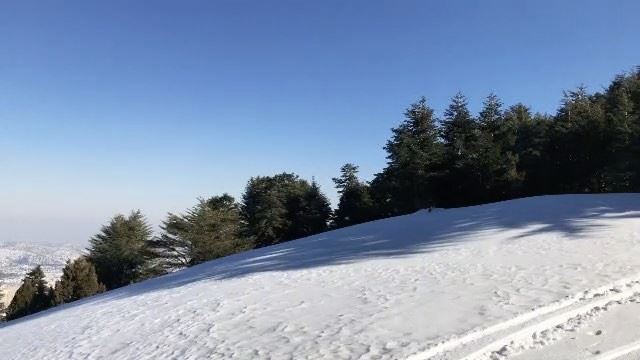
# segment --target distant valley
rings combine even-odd
[[[37,265],[41,265],[49,284],[53,284],[60,276],[66,260],[76,258],[82,254],[82,249],[79,247],[74,247],[67,245],[50,245],[15,243],[4,243],[0,242],[0,288],[5,292],[7,296],[4,300],[6,303],[10,299],[20,283],[25,274],[31,269]]]

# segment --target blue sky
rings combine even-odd
[[[82,243],[115,213],[139,208],[157,225],[167,211],[180,211],[196,202],[194,198],[227,192],[239,197],[249,176],[291,171],[310,179],[313,175],[332,199],[336,199],[331,179],[345,161],[360,165],[363,177],[368,179],[385,165],[383,146],[407,105],[423,94],[439,114],[458,90],[469,96],[472,110],[477,111],[483,97],[493,91],[508,105],[522,100],[536,111],[554,112],[563,91],[582,84],[599,91],[615,74],[640,64],[637,19],[640,9],[639,1],[297,1],[80,1],[0,2],[0,241],[18,241]]]

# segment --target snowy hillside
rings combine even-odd
[[[80,255],[81,251],[79,249],[68,246],[63,246],[32,244],[4,243],[0,243],[0,283],[5,287],[13,288],[19,285],[22,279],[27,272],[37,265],[41,265],[49,282],[55,281],[60,276],[66,260],[75,258]]]
[[[640,195],[618,194],[614,195],[576,195],[537,197],[481,206],[411,214],[355,226],[206,263],[190,269],[83,300],[0,326],[3,359],[181,359],[226,358],[427,359],[542,359],[612,359],[636,354],[640,349]]]

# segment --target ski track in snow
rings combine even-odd
[[[73,303],[0,326],[3,359],[9,359],[309,359],[499,359],[524,356],[562,345],[568,334],[578,334],[606,313],[640,302],[640,194],[612,194],[537,197],[473,207],[414,214],[367,223],[225,258]],[[635,352],[639,337],[626,343],[602,348],[601,359],[611,359]],[[582,354],[580,358],[594,358],[595,354]]]
[[[409,356],[407,360],[419,360],[450,356],[450,352],[469,344],[475,345],[495,339],[487,345],[472,353],[462,357],[465,360],[500,359],[523,351],[540,347],[561,337],[563,332],[572,332],[584,321],[607,309],[615,304],[621,304],[630,300],[635,302],[639,298],[640,290],[640,273],[636,276],[615,282],[610,285],[586,291],[580,293],[538,308],[505,321],[467,334],[436,345],[426,351]]]

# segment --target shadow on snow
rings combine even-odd
[[[225,280],[257,273],[292,270],[351,263],[369,259],[409,256],[413,254],[433,252],[462,242],[473,241],[493,231],[516,230],[508,241],[525,241],[528,236],[547,233],[557,233],[578,241],[583,234],[594,231],[607,230],[594,219],[640,218],[640,194],[605,194],[599,195],[567,195],[534,197],[463,208],[428,211],[423,210],[412,214],[370,222],[272,246],[241,253],[205,263],[177,272],[115,290],[7,323],[3,327],[41,316],[45,316],[59,310],[91,302],[102,302],[180,286],[206,279]]]

